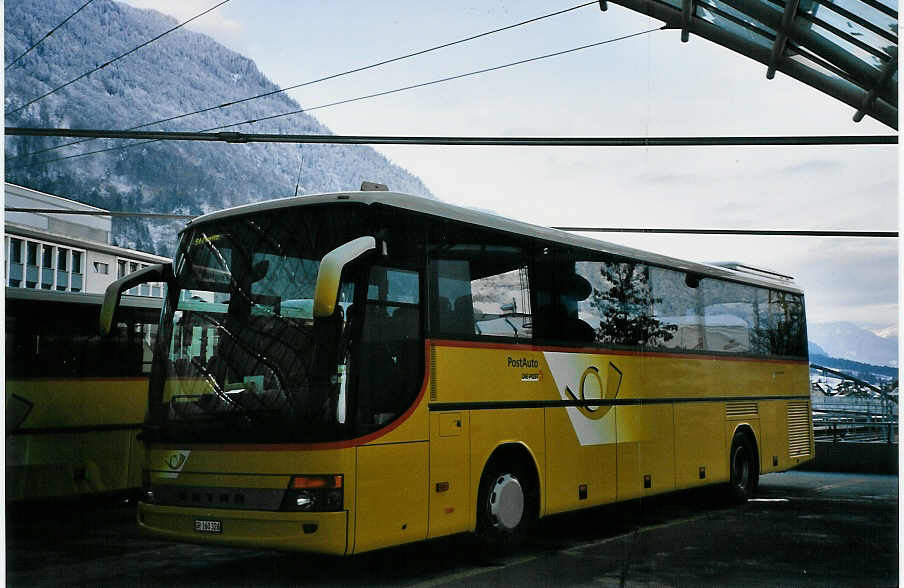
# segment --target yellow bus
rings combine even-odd
[[[112,337],[100,338],[97,325],[103,299],[101,294],[62,292],[7,287],[5,292],[6,404],[6,498],[9,502],[43,499],[77,498],[136,493],[141,488],[144,451],[137,439],[145,415],[154,330],[160,317],[161,299],[132,296],[124,296],[118,323]]]
[[[741,501],[754,493],[760,473],[786,470],[813,457],[803,295],[788,277],[732,264],[731,268],[682,261],[413,196],[388,192],[354,192],[288,198],[234,208],[196,218],[183,230],[173,265],[150,267],[109,287],[102,318],[112,321],[117,293],[143,280],[168,282],[152,373],[145,431],[147,492],[137,508],[141,527],[174,540],[348,554],[469,531],[494,545],[514,545],[539,517],[706,484],[724,484]]]

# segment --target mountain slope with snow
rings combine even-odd
[[[6,181],[114,210],[200,213],[249,202],[293,195],[297,183],[299,194],[358,189],[363,179],[388,184],[391,189],[431,197],[421,180],[367,146],[151,142],[118,150],[132,141],[96,140],[36,155],[30,153],[74,139],[5,137]],[[130,55],[6,118],[6,126],[123,129],[278,89],[258,70],[254,62],[224,47],[204,35],[181,28]],[[96,0],[5,73],[5,111],[9,111],[175,26],[177,21],[152,10],[142,10],[108,0]],[[7,63],[81,6],[84,0],[7,0],[4,5],[5,27],[4,44]],[[199,131],[302,109],[296,101],[281,93],[145,128],[152,130]],[[180,222],[115,219],[114,232],[118,244],[170,255]],[[327,134],[331,131],[311,115],[301,113],[256,123],[230,127],[222,130],[260,133]],[[110,151],[43,164],[39,162],[104,149]],[[303,78],[303,61],[316,59],[315,55],[299,56],[299,78]]]
[[[826,354],[834,357],[855,361],[880,365],[893,366],[897,365],[898,357],[898,340],[896,336],[886,337],[881,337],[870,331],[848,322],[830,322],[832,323],[808,324],[808,338],[822,348]]]

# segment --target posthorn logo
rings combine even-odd
[[[170,478],[177,478],[184,467],[191,453],[189,450],[179,450],[166,453],[163,457],[164,471],[159,473],[160,476]]]
[[[175,470],[179,470],[184,464],[187,458],[184,454],[179,453],[168,456],[167,463],[170,469]]]

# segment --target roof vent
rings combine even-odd
[[[360,188],[360,191],[388,191],[389,189],[386,184],[376,183],[375,182],[363,181]]]
[[[726,262],[712,262],[709,264],[740,272],[783,281],[794,281],[793,277],[773,271],[768,269],[760,268],[734,261]]]

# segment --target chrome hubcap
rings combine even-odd
[[[503,474],[497,478],[488,498],[491,517],[493,523],[496,528],[511,530],[517,527],[521,520],[524,512],[524,493],[520,482],[510,474]]]

